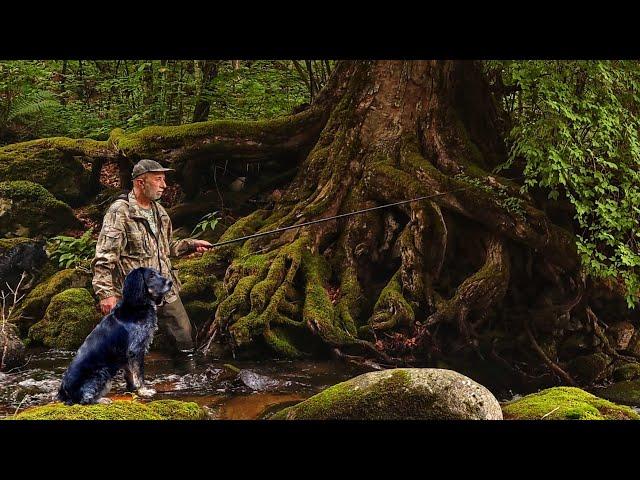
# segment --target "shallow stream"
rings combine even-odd
[[[174,358],[169,355],[153,351],[145,357],[145,382],[158,392],[152,399],[174,399],[195,402],[204,407],[211,419],[261,419],[279,409],[303,400],[331,386],[361,373],[339,362],[329,361],[247,361],[219,362],[196,355]],[[31,406],[47,404],[54,401],[61,379],[75,352],[54,350],[33,350],[27,354],[28,361],[22,368],[6,373],[0,373],[0,417],[10,416]],[[125,391],[124,376],[119,372],[107,397],[114,399],[131,398]]]

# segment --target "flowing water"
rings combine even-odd
[[[175,358],[159,352],[150,352],[145,358],[145,382],[158,392],[152,400],[172,399],[196,402],[205,408],[211,419],[261,419],[279,409],[303,400],[330,386],[353,377],[360,373],[339,362],[327,361],[217,361],[194,355]],[[0,374],[0,417],[8,416],[31,406],[47,404],[54,401],[61,379],[75,352],[54,350],[35,350],[27,355],[28,361],[21,369]],[[121,372],[115,379],[108,397],[113,399],[130,398],[125,392],[125,382]]]

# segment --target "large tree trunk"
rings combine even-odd
[[[436,364],[503,366],[518,379],[552,383],[579,383],[569,371],[574,355],[563,353],[559,347],[577,335],[595,336],[598,325],[590,316],[573,235],[553,224],[528,195],[520,194],[518,183],[489,172],[506,158],[504,144],[498,133],[496,112],[482,74],[474,62],[418,61],[341,62],[315,104],[326,107],[328,121],[288,190],[271,211],[259,210],[228,230],[223,240],[424,195],[435,195],[431,199],[292,230],[278,236],[265,236],[221,249],[216,255],[231,262],[218,292],[219,304],[214,319],[205,326],[205,352],[217,341],[230,342],[236,351],[253,346],[268,346],[277,356],[298,357],[324,350],[348,359],[369,357],[383,364],[429,363]],[[601,340],[608,368],[621,354]]]

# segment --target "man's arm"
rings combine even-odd
[[[95,292],[100,300],[115,296],[121,296],[120,292],[115,289],[113,284],[112,273],[117,267],[120,255],[126,241],[124,222],[124,213],[119,212],[121,206],[118,202],[113,204],[105,215],[101,231],[98,238],[95,256],[91,263],[93,274],[92,284]]]

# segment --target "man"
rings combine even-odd
[[[125,276],[136,267],[148,267],[156,269],[160,274],[173,281],[172,289],[165,296],[165,303],[157,310],[159,327],[165,331],[180,351],[191,351],[194,347],[192,326],[179,296],[181,284],[176,271],[172,266],[169,256],[177,257],[194,252],[203,252],[213,245],[206,241],[194,239],[172,240],[172,223],[166,211],[158,202],[166,188],[165,173],[174,169],[164,168],[157,162],[149,159],[142,159],[134,166],[132,174],[133,182],[133,190],[128,193],[127,200],[119,199],[112,204],[105,215],[101,231],[98,238],[95,256],[91,264],[93,272],[93,287],[100,300],[100,307],[103,314],[107,315],[120,299]]]

